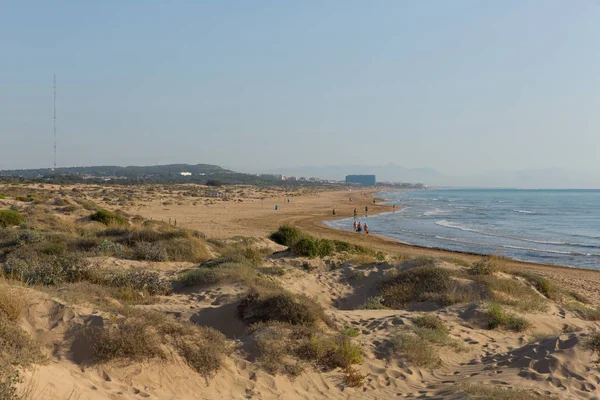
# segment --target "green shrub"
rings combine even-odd
[[[389,308],[384,305],[385,300],[383,296],[376,296],[374,297],[369,297],[363,305],[359,307],[359,309],[374,310],[385,309]]]
[[[164,278],[160,272],[140,269],[125,271],[105,271],[99,272],[90,280],[105,286],[121,288],[127,288],[152,295],[164,295],[169,294],[172,290],[172,282]]]
[[[360,335],[360,330],[356,329],[358,328],[346,327],[340,331],[341,334],[350,337],[356,337]]]
[[[434,315],[425,314],[413,318],[412,320],[414,325],[418,327],[423,328],[434,330],[447,333],[448,329],[442,320]]]
[[[56,198],[53,202],[54,205],[59,207],[63,207],[71,205],[72,203],[66,199],[60,198]]]
[[[600,332],[594,332],[589,335],[589,337],[584,341],[583,345],[585,349],[589,350],[593,353],[597,353],[599,354],[598,359],[595,363],[600,364]]]
[[[111,212],[107,210],[102,209],[97,211],[90,216],[91,220],[102,223],[106,225],[124,225],[128,222],[122,217]]]
[[[0,210],[0,228],[5,228],[11,226],[16,226],[21,225],[24,221],[24,216],[17,211],[13,210]]]
[[[17,238],[18,243],[22,245],[27,244],[33,244],[42,242],[44,238],[43,237],[41,233],[35,230],[23,230],[18,233]]]
[[[488,316],[489,314],[488,325],[489,329],[495,329],[501,327],[511,330],[515,332],[521,332],[527,329],[531,324],[525,319],[521,317],[510,314],[505,312],[499,304],[495,303],[491,303],[488,307]]]
[[[290,225],[281,225],[278,230],[270,235],[271,240],[279,244],[290,247],[294,244],[305,235],[297,229]]]
[[[474,263],[469,272],[474,275],[492,275],[497,272],[501,271],[504,267],[501,259],[495,256],[491,256],[487,257],[484,257],[480,260]]]
[[[242,301],[238,307],[238,313],[241,319],[248,324],[263,322],[277,321],[294,325],[313,326],[319,321],[328,321],[323,308],[316,302],[304,295],[294,295],[286,291],[269,291],[263,292],[253,289]]]
[[[439,299],[441,294],[447,293],[451,283],[451,274],[449,270],[429,264],[425,264],[408,270],[399,272],[394,276],[381,284],[381,290],[385,305],[394,308],[402,308],[414,301],[421,301],[431,299]],[[435,296],[427,296],[432,293]]]
[[[535,286],[537,290],[541,293],[546,297],[552,300],[561,300],[560,292],[558,288],[551,284],[549,280],[539,275],[525,271],[517,272],[517,275],[523,277]]]
[[[137,242],[133,250],[133,255],[135,259],[139,260],[161,262],[169,260],[168,254],[166,249],[163,245],[159,243],[141,242]]]
[[[9,254],[4,265],[4,271],[8,278],[19,280],[31,285],[41,284],[42,285],[54,285],[66,282],[74,282],[82,280],[89,280],[94,273],[87,262],[76,255],[72,254],[67,256],[43,255],[39,255],[33,252],[17,253]]]

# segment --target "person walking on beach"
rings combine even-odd
[[[336,211],[334,207],[332,212],[333,214],[333,216],[336,216]]]
[[[367,234],[369,234],[369,229],[367,223],[365,223],[364,226],[364,232]]]
[[[365,206],[365,214],[368,215],[368,206]]]
[[[357,226],[357,231],[358,233],[362,232],[362,224],[359,222]]]
[[[354,218],[357,218],[358,213],[356,207],[354,210]]]
[[[356,232],[357,228],[357,221],[355,220],[353,224],[353,231]]]

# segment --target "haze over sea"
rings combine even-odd
[[[460,190],[428,190],[385,192],[377,195],[402,208],[394,212],[364,217],[364,209],[359,211],[359,221],[368,223],[371,233],[389,237],[408,244],[484,254],[494,254],[531,262],[596,269],[600,269],[600,190],[559,190],[464,189]],[[352,231],[352,218],[328,222],[329,226]]]

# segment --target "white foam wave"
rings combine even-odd
[[[547,245],[566,246],[588,248],[600,248],[600,246],[588,244],[576,243],[572,243],[560,241],[542,240],[538,240],[519,237],[515,237],[506,235],[497,234],[480,230],[473,228],[468,227],[460,224],[445,220],[437,221],[436,222],[437,225],[453,229],[469,232],[477,233],[483,235],[503,238],[507,239],[539,244]]]

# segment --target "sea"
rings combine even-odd
[[[404,243],[426,247],[481,254],[493,254],[530,262],[595,269],[600,269],[600,190],[523,190],[501,189],[450,189],[446,190],[408,190],[378,193],[377,197],[386,199],[384,203],[397,206],[397,210],[376,215],[364,216],[364,208],[359,210],[358,222],[367,222],[371,233],[392,238]],[[353,217],[327,222],[332,227],[352,231]]]

